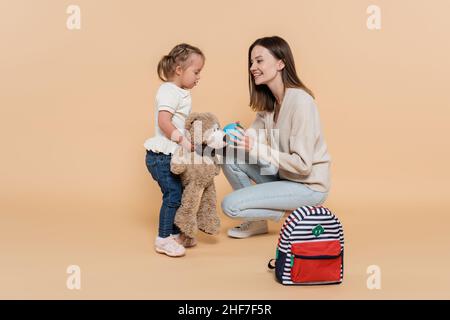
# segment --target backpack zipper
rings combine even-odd
[[[330,256],[330,255],[312,256],[294,255],[293,255],[290,257],[295,256],[295,258],[298,258],[306,260],[319,260],[334,259],[338,258],[342,256],[342,250],[339,255]]]

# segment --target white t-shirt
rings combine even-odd
[[[172,123],[181,133],[184,133],[185,120],[189,115],[192,108],[190,91],[181,88],[171,82],[164,82],[158,89],[155,102],[155,135],[145,141],[144,146],[146,149],[155,152],[161,152],[165,154],[173,154],[178,145],[176,142],[172,141],[168,138],[165,135],[158,126],[158,112],[163,110],[168,111],[173,114]]]

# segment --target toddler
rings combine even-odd
[[[162,205],[160,209],[158,235],[155,241],[155,251],[173,257],[184,256],[185,248],[196,244],[183,237],[174,222],[176,212],[180,205],[183,190],[180,177],[170,172],[170,164],[172,156],[178,145],[190,150],[194,150],[189,140],[184,136],[184,123],[191,111],[191,100],[190,89],[197,85],[200,78],[200,73],[205,62],[205,58],[201,50],[188,44],[179,44],[172,49],[169,54],[163,57],[158,64],[157,70],[159,78],[163,81],[156,94],[155,109],[155,136],[147,139],[144,145],[147,151],[146,156],[146,165],[152,177],[158,184],[162,193]]]

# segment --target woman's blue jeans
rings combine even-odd
[[[224,174],[231,185],[234,191],[226,196],[222,202],[222,209],[227,216],[238,219],[247,220],[265,220],[267,219],[277,221],[281,219],[286,211],[293,210],[301,206],[306,205],[314,206],[322,204],[325,200],[328,194],[327,192],[321,192],[312,190],[304,184],[287,180],[280,179],[278,172],[267,174],[267,168],[259,164],[235,163],[224,163],[222,166]],[[252,181],[256,183],[253,186]]]

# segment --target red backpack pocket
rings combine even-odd
[[[307,283],[311,282],[318,283],[335,283],[341,281],[342,255],[341,245],[339,240],[333,240],[331,241],[316,241],[292,243],[291,248],[291,278],[293,282],[300,283]]]

